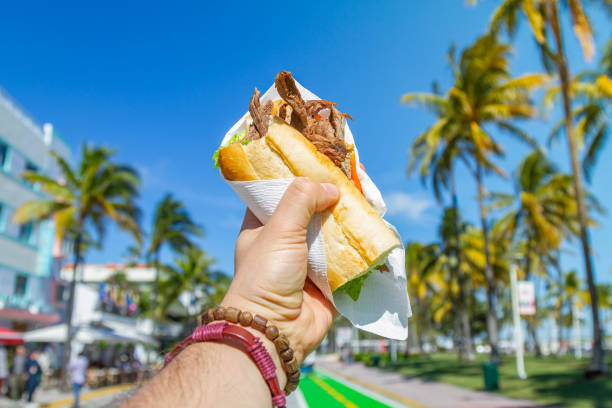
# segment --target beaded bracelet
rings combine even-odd
[[[289,341],[285,336],[281,334],[276,326],[268,323],[267,319],[233,307],[217,307],[209,309],[200,316],[199,323],[202,326],[206,326],[212,322],[225,320],[231,323],[238,323],[243,326],[247,327],[251,327],[264,334],[269,340],[273,342],[276,350],[281,358],[282,366],[287,375],[287,383],[284,390],[287,395],[294,391],[298,386],[300,379],[300,375],[299,364],[290,345]]]
[[[193,334],[186,338],[169,353],[165,356],[164,366],[168,365],[181,351],[190,345],[199,342],[228,340],[231,345],[236,345],[248,354],[257,366],[270,390],[272,397],[272,401],[273,405],[279,408],[286,408],[286,403],[285,394],[280,388],[276,374],[276,366],[270,355],[263,345],[260,339],[241,327],[227,322],[221,322],[198,327],[194,330]]]

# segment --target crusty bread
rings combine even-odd
[[[224,177],[229,180],[240,181],[297,177],[306,177],[314,181],[331,183],[337,186],[340,192],[340,199],[333,207],[322,214],[322,230],[326,248],[327,276],[331,289],[335,290],[347,282],[360,276],[386,261],[389,252],[401,244],[398,238],[341,170],[326,156],[322,154],[297,130],[280,120],[276,120],[269,127],[266,137],[244,145],[237,143],[221,148],[219,152],[219,165]]]

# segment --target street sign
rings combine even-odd
[[[518,293],[519,307],[518,305],[520,315],[535,315],[536,313],[535,292],[533,282],[527,281],[518,281],[517,284]]]

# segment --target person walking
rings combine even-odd
[[[69,364],[68,368],[71,373],[72,384],[73,388],[74,398],[74,403],[73,407],[78,408],[79,406],[80,391],[82,387],[85,383],[86,377],[86,373],[88,366],[88,359],[87,359],[84,351],[82,351],[77,358],[77,359]]]
[[[36,389],[41,381],[42,370],[40,365],[37,360],[38,351],[34,350],[30,354],[28,359],[26,363],[26,377],[27,375],[26,383],[27,401],[32,402],[33,395]]]
[[[10,395],[11,399],[16,400],[20,400],[23,394],[26,376],[26,351],[25,347],[20,345],[16,347],[11,374],[9,379]]]

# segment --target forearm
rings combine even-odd
[[[180,353],[176,358],[131,399],[120,408],[157,407],[254,407],[271,407],[270,391],[257,367],[244,352],[226,344],[210,342],[193,344]]]

